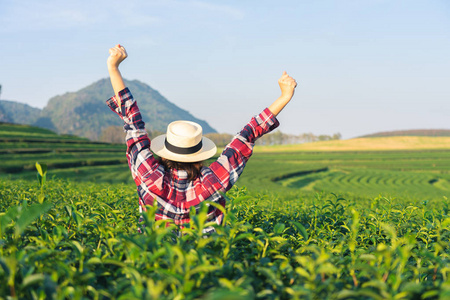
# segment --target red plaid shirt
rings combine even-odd
[[[194,180],[188,180],[186,170],[175,170],[167,171],[155,158],[150,149],[151,142],[145,130],[145,124],[142,120],[137,104],[127,87],[119,93],[121,107],[117,106],[116,95],[107,100],[107,105],[123,119],[126,136],[127,151],[126,153],[130,169],[138,190],[140,211],[145,210],[145,205],[152,205],[156,199],[158,208],[156,214],[156,220],[165,219],[170,219],[180,226],[190,221],[189,212],[191,207],[198,209],[203,201],[208,200],[225,206],[225,200],[221,193],[229,190],[237,180],[244,168],[246,163],[252,154],[254,143],[257,138],[275,129],[279,124],[276,118],[267,108],[260,114],[252,119],[231,142],[223,151],[219,158],[209,166],[201,168],[201,176]],[[209,205],[208,214],[209,220],[221,225],[223,218],[223,213],[213,205]],[[212,226],[204,231],[206,232],[213,231]]]

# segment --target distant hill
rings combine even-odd
[[[76,92],[72,92],[51,98],[42,112],[40,119],[35,122],[35,125],[55,130],[59,133],[70,134],[86,137],[93,140],[97,140],[103,129],[112,126],[123,126],[122,121],[106,106],[105,101],[114,94],[109,79],[102,79]],[[173,121],[182,119],[197,122],[202,126],[205,133],[216,132],[209,124],[196,118],[188,112],[171,103],[158,92],[142,82],[135,80],[131,81],[125,80],[126,85],[130,88],[135,98],[138,102],[143,119],[146,123],[146,129],[150,131],[165,131],[167,124]]]
[[[119,117],[106,106],[105,101],[114,94],[109,79],[102,79],[76,92],[70,92],[51,98],[43,110],[37,109],[25,104],[9,101],[0,101],[0,122],[34,125],[40,127],[49,129],[61,134],[69,134],[88,138],[92,140],[99,140],[105,130],[113,128],[119,135],[123,130],[119,128],[124,125]],[[167,124],[176,120],[187,120],[199,123],[203,128],[204,133],[213,133],[217,132],[206,122],[198,119],[187,111],[170,102],[157,91],[142,82],[135,80],[131,81],[125,80],[125,84],[129,87],[138,103],[143,119],[146,123],[146,130],[165,133]]]
[[[27,104],[20,103],[12,101],[4,100],[0,100],[0,122],[3,122],[19,124],[24,124],[28,125],[33,124],[39,117],[42,109],[32,107]]]
[[[420,136],[439,137],[443,137],[450,136],[450,129],[417,129],[415,130],[401,130],[384,132],[380,132],[372,134],[360,136],[360,138],[371,137],[380,137],[401,136]]]

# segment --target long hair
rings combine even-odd
[[[200,177],[203,164],[202,162],[194,162],[190,163],[184,162],[177,162],[162,158],[159,158],[159,162],[163,165],[166,170],[183,170],[187,172],[188,176],[188,180],[194,180],[199,177]]]

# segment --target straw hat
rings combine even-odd
[[[151,143],[151,150],[157,155],[166,159],[179,162],[197,162],[205,160],[216,154],[217,148],[213,141],[207,138],[202,136],[202,127],[197,123],[189,121],[176,121],[169,124],[167,128],[167,133],[154,138]]]

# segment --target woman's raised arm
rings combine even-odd
[[[119,70],[119,66],[122,61],[128,57],[127,53],[124,47],[119,44],[114,47],[109,49],[109,53],[110,55],[107,60],[108,71],[110,76],[111,83],[118,102],[119,108],[121,105],[120,101],[119,92],[126,87],[123,80],[122,76]]]

